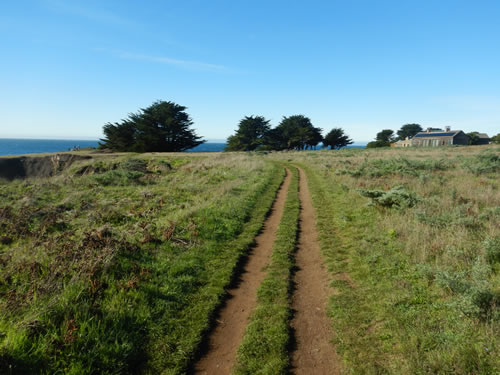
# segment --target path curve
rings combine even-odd
[[[329,295],[329,277],[322,259],[315,222],[315,214],[305,173],[299,167],[300,185],[299,193],[301,204],[299,242],[296,257],[297,271],[294,278],[295,289],[292,301],[292,307],[295,312],[291,325],[295,334],[296,348],[292,355],[292,374],[332,375],[341,373],[341,362],[331,341],[333,334],[330,320],[326,314]]]
[[[255,238],[256,244],[249,255],[248,261],[243,269],[238,285],[233,289],[228,290],[229,296],[217,319],[217,325],[210,335],[208,352],[203,356],[195,366],[194,373],[199,374],[221,375],[230,374],[235,363],[237,350],[242,340],[250,314],[257,304],[257,289],[266,276],[265,266],[269,264],[276,233],[281,220],[291,179],[291,173],[287,169],[284,181],[279,190],[272,207],[271,213],[266,220],[262,232]]]

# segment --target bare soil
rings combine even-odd
[[[341,374],[341,362],[331,341],[333,334],[330,321],[326,313],[329,296],[331,292],[328,287],[329,281],[328,274],[321,257],[317,231],[315,225],[315,214],[305,174],[299,167],[300,179],[300,197],[301,205],[299,242],[296,257],[297,270],[294,279],[295,289],[292,301],[292,307],[294,311],[294,316],[291,325],[295,335],[296,348],[292,355],[292,366],[291,373],[296,374]]]
[[[265,267],[269,264],[276,233],[281,220],[291,179],[291,174],[287,169],[287,174],[274,202],[270,215],[266,220],[262,232],[256,238],[256,244],[251,253],[240,277],[239,283],[235,288],[228,290],[229,296],[218,317],[217,324],[209,338],[208,351],[195,366],[194,374],[215,374],[219,375],[230,374],[235,363],[237,350],[242,340],[249,316],[257,304],[257,289],[266,276]]]

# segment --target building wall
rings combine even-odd
[[[454,137],[453,144],[456,145],[468,145],[468,137],[465,133],[461,132]]]
[[[468,145],[469,137],[462,131],[460,131],[454,135],[450,135],[432,136],[431,135],[423,137],[414,137],[412,140],[412,146],[419,147],[436,147],[454,145]]]
[[[410,147],[412,145],[411,140],[402,140],[404,141],[399,141],[391,143],[391,147]]]
[[[450,145],[455,144],[452,136],[444,137],[440,136],[442,137],[434,137],[416,138],[412,139],[412,146],[419,147],[431,147],[446,146]]]

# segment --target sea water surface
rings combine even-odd
[[[37,153],[48,153],[68,151],[76,149],[80,149],[98,146],[98,140],[63,140],[41,139],[14,139],[0,138],[0,156],[13,155],[19,155]],[[208,142],[187,151],[190,152],[214,152],[223,151],[225,147],[226,143],[208,143]]]
[[[0,156],[13,155],[19,155],[35,153],[48,153],[68,151],[79,148],[98,147],[98,140],[63,140],[41,139],[16,139],[0,138]],[[219,152],[224,150],[226,143],[207,142],[187,151],[188,152]],[[362,143],[355,143],[347,148],[364,148],[366,144]],[[321,149],[320,145],[317,149]]]

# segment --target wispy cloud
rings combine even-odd
[[[154,63],[166,64],[176,66],[183,68],[195,70],[216,71],[226,71],[229,69],[222,65],[213,64],[202,62],[189,60],[185,60],[162,56],[154,56],[138,54],[120,51],[116,51],[112,53],[121,59],[132,60],[137,60],[149,62]]]
[[[136,25],[133,21],[117,15],[117,14],[100,9],[92,8],[86,5],[85,6],[73,1],[73,2],[61,0],[43,0],[43,3],[51,10],[83,18],[102,23],[127,26]]]

